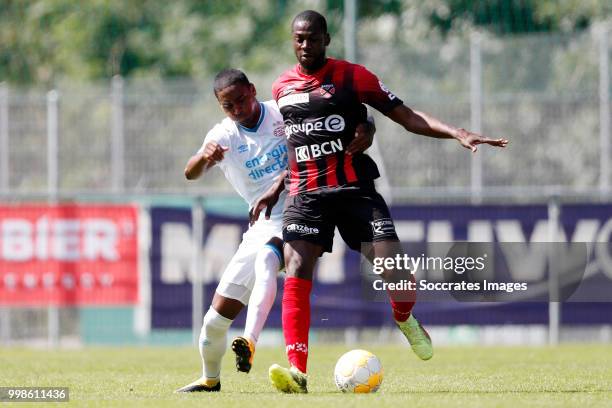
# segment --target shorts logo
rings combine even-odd
[[[383,236],[389,234],[395,234],[395,230],[392,218],[382,218],[370,222],[372,226],[373,232],[373,236],[376,237]]]
[[[315,227],[310,227],[300,224],[290,224],[285,227],[286,232],[295,232],[302,235],[315,235],[319,234],[319,229]]]

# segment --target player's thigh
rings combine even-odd
[[[302,240],[294,240],[286,243],[284,247],[284,254],[286,265],[286,270],[287,276],[296,277],[308,280],[312,280],[314,268],[318,259],[322,254],[324,249],[321,245]]]
[[[255,263],[259,252],[266,246],[271,246],[279,256],[282,255],[282,240],[279,238],[282,233],[282,220],[278,218],[279,219],[259,220],[244,233],[242,241],[233,257],[228,264],[222,276],[218,286],[216,292],[225,297],[240,301],[244,306],[248,303],[256,279],[255,272]]]
[[[215,292],[212,302],[212,306],[214,310],[222,316],[233,321],[236,317],[244,307],[244,304],[239,300],[227,297]]]
[[[283,214],[283,241],[287,244],[294,241],[304,241],[323,248],[324,252],[331,252],[335,226],[333,218],[330,216],[329,201],[324,195],[316,193],[305,193],[292,196],[287,198]],[[288,263],[288,258],[284,260]]]
[[[248,239],[252,244],[258,248],[263,244],[261,248],[265,247],[271,249],[278,258],[280,263],[279,271],[284,270],[284,261],[283,250],[284,242],[282,239],[282,217],[274,217],[268,220],[261,218],[251,227],[245,236],[244,243],[246,240],[246,236],[249,235]],[[261,253],[259,248],[258,250],[258,260]]]
[[[243,235],[243,239],[236,252],[226,267],[221,278],[216,290],[216,293],[225,298],[233,299],[240,302],[244,305],[248,304],[255,280],[254,266],[258,251],[263,248],[265,244],[271,237],[267,228],[259,227],[252,227]]]
[[[383,198],[373,187],[349,191],[337,197],[336,210],[337,226],[342,237],[350,248],[362,252],[369,260],[376,254],[374,244],[382,250],[387,249],[398,250],[394,245],[390,246],[386,244],[378,245],[379,242],[399,242],[388,206]]]

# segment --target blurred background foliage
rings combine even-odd
[[[116,1],[112,0],[0,0],[0,81],[24,85],[50,85],[59,81],[104,79],[119,74],[126,78],[204,78],[226,66],[237,66],[252,72],[265,72],[276,68],[280,61],[293,62],[288,32],[291,19],[298,12],[308,7],[323,11],[328,18],[333,40],[329,54],[342,56],[342,32],[343,0],[311,1],[261,0],[244,1],[230,0],[183,0],[179,1],[149,0]],[[513,36],[537,32],[567,33],[584,30],[601,20],[608,20],[612,12],[612,0],[429,0],[425,2],[408,0],[359,1],[359,41],[384,40],[417,47],[419,41],[463,37],[476,28],[496,36]]]

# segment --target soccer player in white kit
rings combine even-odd
[[[210,307],[204,317],[199,340],[199,349],[203,366],[203,374],[199,379],[181,388],[176,392],[220,391],[220,373],[221,361],[227,347],[227,333],[232,322],[245,305],[249,306],[243,335],[233,340],[232,349],[236,354],[237,369],[246,373],[250,371],[257,341],[275,298],[277,273],[282,267],[282,206],[275,206],[265,217],[252,224],[243,235],[243,239],[237,251],[227,266],[216,290]],[[283,118],[274,100],[263,102],[257,100],[255,87],[241,70],[225,69],[215,76],[214,92],[221,107],[227,117],[208,132],[201,147],[196,154],[189,159],[185,169],[186,178],[193,181],[214,165],[218,165],[231,185],[248,204],[251,209],[258,198],[276,182],[285,177],[288,159]],[[371,145],[374,128],[371,118],[370,125],[366,123],[358,125],[354,141],[347,147],[347,151],[363,151]],[[279,199],[284,203],[284,191]]]

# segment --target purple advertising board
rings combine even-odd
[[[400,240],[405,244],[465,241],[478,241],[519,244],[524,253],[519,253],[517,259],[538,256],[530,245],[549,241],[548,210],[547,205],[411,205],[393,207],[391,211]],[[150,210],[152,231],[151,266],[152,328],[191,328],[192,291],[190,276],[193,243],[191,237],[191,210],[187,208],[154,207]],[[600,243],[589,251],[589,267],[577,291],[580,300],[563,302],[561,310],[562,324],[612,324],[612,298],[608,297],[612,283],[612,204],[573,204],[561,206],[559,231],[555,239],[568,242]],[[369,300],[363,296],[363,280],[360,273],[361,255],[346,248],[340,239],[335,239],[333,254],[325,254],[319,263],[311,298],[312,326],[317,328],[376,327],[393,324],[388,303]],[[421,320],[429,324],[447,325],[464,324],[546,324],[548,320],[548,301],[523,299],[519,301],[493,302],[447,301],[418,301],[414,310]],[[205,308],[209,305],[224,267],[236,249],[247,226],[247,218],[238,218],[207,212],[204,225],[201,272],[204,283]],[[266,327],[281,327],[282,278],[279,278],[278,293]],[[528,276],[531,281],[542,284],[548,279],[549,265],[541,262],[541,268],[531,268]],[[522,276],[521,263],[506,261],[505,274]],[[244,311],[235,322],[238,326],[244,323]]]

